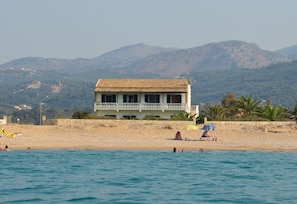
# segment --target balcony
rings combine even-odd
[[[127,110],[135,110],[139,111],[146,110],[152,110],[171,111],[183,111],[188,112],[187,109],[187,107],[185,103],[95,103],[94,106],[95,111],[105,110],[112,110],[116,111]]]

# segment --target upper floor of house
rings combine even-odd
[[[102,110],[118,110],[116,111],[125,110],[163,110],[161,111],[170,110],[179,110],[189,112],[191,108],[191,87],[190,82],[186,79],[99,79],[96,84],[95,91],[95,100],[94,109],[95,111]]]

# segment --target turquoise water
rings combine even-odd
[[[19,150],[8,152],[0,152],[0,160],[1,164],[0,173],[0,203],[297,203],[297,153],[279,152],[217,151],[205,151],[202,155],[196,151],[180,153],[175,153],[163,151],[116,151],[82,150],[33,150],[29,153]]]

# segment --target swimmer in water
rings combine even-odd
[[[10,151],[10,150],[7,145],[6,145],[4,149],[2,150],[5,151]]]

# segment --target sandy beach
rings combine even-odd
[[[127,150],[161,150],[172,151],[174,146],[179,150],[192,151],[199,150],[201,147],[204,151],[209,150],[248,150],[271,151],[297,151],[297,127],[296,123],[272,124],[219,124],[216,125],[216,130],[209,133],[218,136],[218,141],[200,141],[203,124],[196,126],[173,125],[169,128],[158,124],[150,125],[142,125],[130,123],[129,124],[123,123],[123,125],[94,125],[76,126],[38,125],[26,125],[16,124],[0,125],[10,132],[15,132],[19,133],[16,139],[6,138],[0,138],[0,145],[2,148],[7,144],[11,150],[18,149],[22,149],[26,150],[29,146],[32,150],[37,149],[96,149]],[[180,131],[183,139],[181,142],[173,139],[177,131]]]

